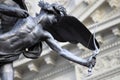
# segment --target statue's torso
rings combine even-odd
[[[16,54],[22,51],[22,50],[26,50],[24,49],[30,47],[33,45],[40,42],[43,36],[42,34],[44,33],[43,29],[41,28],[45,25],[43,24],[48,25],[52,24],[52,22],[51,22],[54,17],[55,16],[51,15],[50,16],[46,14],[41,17],[43,17],[40,23],[42,23],[38,25],[32,17],[30,17],[23,19],[17,21],[17,22],[10,32],[4,34],[8,34],[6,35],[9,36],[9,37],[2,41],[0,36],[0,45],[1,49],[0,47],[0,52],[4,52],[2,53],[1,54],[5,55],[12,54]],[[2,35],[3,37],[5,36],[3,35]]]
[[[6,37],[5,37],[3,41],[2,42],[2,37],[0,37],[1,38],[0,45],[1,43],[0,48],[1,46],[0,51],[5,52],[7,53],[5,54],[9,53],[19,51],[24,48],[27,47],[28,47],[33,44],[34,44],[34,43],[37,39],[35,38],[38,38],[34,35],[38,33],[37,31],[39,30],[36,26],[35,28],[36,24],[34,24],[33,19],[29,18],[25,19],[22,19],[18,21],[10,32],[6,33],[5,32],[5,36],[8,36]],[[3,33],[2,35],[4,38],[4,34]]]

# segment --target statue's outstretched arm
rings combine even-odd
[[[25,10],[14,7],[11,7],[4,4],[0,4],[0,13],[1,13],[5,15],[14,17],[25,18],[29,16],[28,12]]]
[[[49,37],[46,39],[46,43],[55,51],[61,56],[69,60],[84,66],[88,67],[92,64],[94,67],[95,63],[95,59],[90,59],[92,60],[89,59],[87,60],[76,56],[70,52],[66,50],[61,48],[58,44],[57,42],[56,44],[56,42],[49,33],[47,33],[45,34]]]

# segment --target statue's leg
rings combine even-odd
[[[14,76],[12,75],[14,74],[13,71],[13,63],[9,63],[5,64],[1,66],[0,67],[1,79],[2,80],[13,80]]]

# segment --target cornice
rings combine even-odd
[[[88,10],[87,8],[83,13],[83,14],[78,15],[80,21],[83,21],[92,13],[100,6],[106,1],[104,0],[100,0],[96,1],[92,6],[91,4],[89,8],[88,6]]]
[[[120,7],[118,7],[116,8],[103,18],[102,20],[107,20],[105,19],[109,20],[107,19],[112,18],[116,16],[117,15],[119,15],[120,9]]]
[[[109,52],[114,51],[114,50],[112,50],[112,48],[116,48],[116,49],[119,49],[119,46],[120,46],[120,40],[116,41],[110,44],[104,46],[101,46],[101,48],[100,48],[100,53],[99,53],[99,56],[103,56],[107,54],[108,56]],[[88,52],[84,52],[84,55],[82,55],[82,57],[87,57],[91,55],[91,51]],[[107,53],[106,54],[104,54],[104,51],[107,51]],[[108,53],[108,54],[107,53]]]
[[[57,70],[49,72],[43,76],[38,75],[32,80],[42,80],[49,77],[61,72],[65,71],[72,68],[74,66],[70,65],[68,65],[61,68],[58,68]]]
[[[102,79],[109,80],[110,78],[114,78],[114,76],[118,76],[120,73],[120,65],[116,66],[107,70],[102,71],[104,70],[100,71],[100,73],[95,74],[85,79],[88,80],[104,80]]]
[[[88,26],[88,27],[92,33],[93,32],[94,32],[95,29],[96,31],[96,33],[107,29],[114,26],[118,24],[120,24],[120,15],[119,14],[107,20],[103,21],[99,23]],[[95,26],[97,26],[96,30],[95,28]]]

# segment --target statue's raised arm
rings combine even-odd
[[[15,17],[24,18],[29,16],[28,12],[26,10],[15,7],[9,6],[6,4],[1,2],[0,5],[0,13],[1,13],[8,16]],[[21,0],[17,0],[19,1]]]

